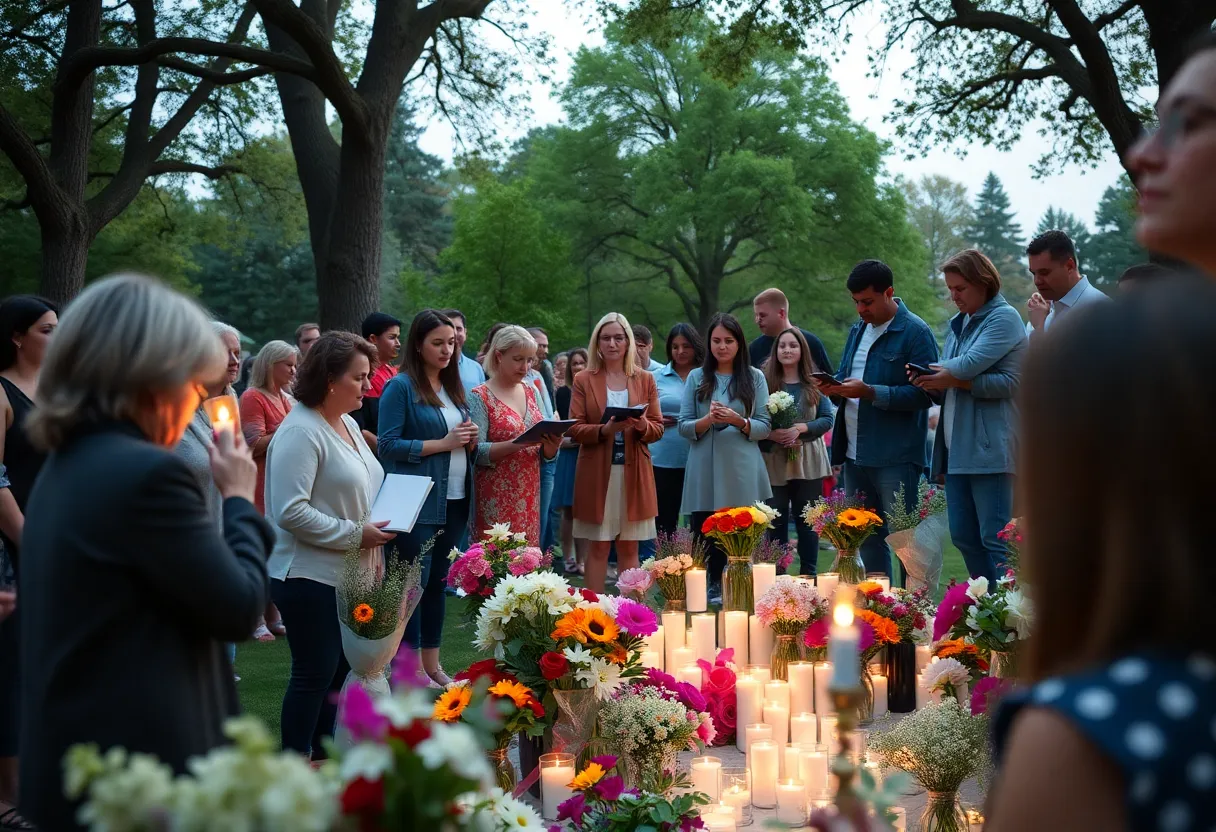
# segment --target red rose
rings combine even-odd
[[[415,719],[409,726],[402,728],[391,728],[388,735],[405,743],[409,748],[413,748],[430,737],[431,731],[428,721]]]
[[[545,713],[544,709],[540,702],[535,699],[531,699],[527,702],[526,707],[531,710],[535,717],[539,719],[544,717]]]
[[[702,534],[708,534],[711,532],[715,531],[715,516],[711,514],[704,522],[701,529]]]
[[[474,663],[453,678],[457,681],[475,681],[483,677],[489,677],[491,684],[498,682],[507,675],[498,670],[496,659],[486,659]]]
[[[754,519],[749,511],[743,510],[734,515],[731,515],[731,519],[739,529],[747,529],[753,525]]]
[[[736,524],[734,520],[730,515],[725,514],[720,516],[717,522],[717,531],[726,534],[732,533],[736,528]]]
[[[580,594],[584,601],[593,604],[598,602],[598,595],[593,591],[583,588],[585,589],[580,589]]]
[[[552,681],[562,676],[568,671],[569,663],[567,659],[560,653],[550,651],[543,654],[539,662],[539,666],[543,677],[548,681]]]
[[[343,815],[379,815],[385,811],[385,792],[383,780],[372,781],[359,777],[348,784],[341,795],[341,808]]]

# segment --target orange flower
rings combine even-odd
[[[457,722],[471,701],[471,692],[468,686],[462,684],[448,688],[438,699],[435,704],[433,714],[435,719],[445,722]]]
[[[888,644],[894,644],[900,641],[898,625],[890,619],[868,610],[858,610],[857,617],[867,622],[874,629],[876,642]]]
[[[358,623],[362,624],[370,622],[374,616],[374,610],[369,604],[361,603],[354,607],[352,614],[353,619]]]
[[[586,621],[588,610],[580,608],[576,608],[563,616],[556,622],[555,628],[550,637],[558,641],[567,638],[574,638],[584,645],[587,641]]]
[[[489,694],[511,699],[517,708],[525,708],[532,697],[532,691],[526,686],[521,683],[508,680],[503,680],[491,686],[488,690]]]
[[[875,592],[880,592],[882,588],[881,584],[875,581],[867,581],[860,582],[857,586],[857,591],[865,596]]]
[[[839,525],[857,529],[861,529],[870,524],[870,520],[871,514],[863,509],[849,508],[841,512],[837,517],[837,522]]]
[[[615,645],[606,658],[609,662],[620,665],[626,664],[628,657],[628,653],[622,645]]]
[[[718,532],[726,534],[733,533],[736,529],[736,523],[729,513],[723,513],[717,517],[715,525]]]
[[[966,643],[963,639],[955,639],[941,642],[934,651],[934,655],[940,658],[944,658],[958,656],[963,656],[978,657],[979,653],[978,648],[973,644]]]
[[[586,637],[597,643],[604,644],[615,641],[620,633],[619,627],[607,613],[597,608],[592,608],[585,611],[586,615],[584,630]]]

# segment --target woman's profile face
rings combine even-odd
[[[272,376],[273,382],[278,390],[288,390],[292,387],[296,376],[298,357],[294,354],[272,365]]]
[[[361,352],[356,352],[345,370],[331,381],[331,390],[325,400],[326,407],[334,412],[350,413],[360,408],[364,395],[370,391],[370,363],[368,357]]]
[[[36,367],[40,367],[51,338],[58,325],[57,312],[49,311],[43,315],[24,333],[14,335],[14,342],[25,357]]]
[[[221,336],[227,359],[227,369],[226,378],[229,385],[234,384],[239,377],[241,368],[241,346],[237,336],[229,332],[223,332]]]

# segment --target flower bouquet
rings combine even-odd
[[[499,581],[508,575],[519,576],[552,567],[552,555],[543,553],[539,548],[526,546],[526,536],[522,533],[512,533],[508,524],[496,524],[484,532],[486,539],[475,544],[463,553],[454,547],[448,556],[451,563],[447,578],[448,586],[463,594],[467,599],[466,618],[474,622],[481,607]]]
[[[905,492],[902,482],[895,494],[894,510],[886,513],[888,536],[887,541],[906,568],[910,588],[927,587],[930,592],[936,592],[940,577],[943,559],[943,546],[948,530],[945,491],[941,486],[932,485],[923,477],[918,484],[917,502],[911,511],[906,510]]]
[[[691,685],[676,683],[663,673],[654,684],[648,679],[640,684],[627,686],[616,692],[604,705],[600,715],[600,728],[605,738],[614,744],[622,760],[627,784],[655,794],[667,794],[672,788],[688,786],[687,780],[676,772],[677,754],[684,750],[696,751],[714,738],[713,720],[704,709],[704,699]],[[650,674],[662,673],[651,669]]]
[[[881,518],[862,504],[862,495],[858,494],[852,499],[847,498],[843,489],[836,489],[830,496],[821,498],[804,511],[804,520],[818,535],[827,537],[838,551],[831,571],[839,573],[840,581],[847,584],[860,584],[865,578],[865,567],[858,553],[859,546],[883,523]]]
[[[943,699],[955,699],[960,705],[969,704],[968,687],[971,671],[956,658],[944,658],[928,664],[924,671],[924,683],[926,690],[937,695]]]
[[[993,675],[1004,677],[1016,674],[1013,655],[1019,642],[1028,638],[1033,620],[1033,610],[1030,600],[1017,585],[1016,579],[1011,571],[997,581],[995,588],[991,588],[987,579],[983,577],[968,580],[965,588],[960,584],[951,585],[939,606],[934,625],[934,637],[940,638],[948,634],[952,639],[961,639],[977,647],[980,652],[987,655],[995,666],[992,671]]]
[[[793,427],[798,421],[799,414],[794,397],[787,392],[780,390],[769,395],[766,405],[766,409],[770,415],[772,429],[787,429]],[[787,459],[791,461],[796,460],[801,451],[801,441],[798,444],[787,449]]]
[[[701,534],[718,542],[727,556],[727,564],[722,576],[722,611],[740,611],[753,612],[753,582],[751,574],[751,557],[753,551],[779,513],[761,501],[751,506],[723,509],[709,516],[702,525]]]
[[[928,790],[928,800],[919,828],[941,832],[966,832],[970,827],[958,799],[958,790],[967,779],[980,771],[988,754],[987,742],[988,720],[984,717],[975,717],[953,700],[946,700],[939,704],[931,704],[901,719],[891,730],[872,737],[869,746],[887,765],[908,772]]]
[[[536,810],[526,803],[499,788],[494,788],[485,793],[469,793],[457,799],[457,803],[462,815],[469,818],[471,827],[482,832],[544,832],[548,828]]]
[[[788,680],[788,663],[802,659],[796,638],[809,626],[816,621],[826,617],[828,613],[828,601],[820,598],[815,587],[788,576],[779,576],[773,584],[754,604],[758,621],[772,629],[775,637],[770,666],[773,679]]]
[[[1022,521],[1016,518],[1008,523],[998,534],[998,539],[1006,545],[1006,553],[1005,566],[1016,574],[1019,569],[1021,548],[1024,538],[1021,526]]]
[[[631,832],[642,829],[681,831],[702,828],[697,807],[708,802],[708,798],[700,793],[688,793],[669,800],[659,794],[640,791],[636,788],[626,789],[621,775],[608,775],[617,765],[617,757],[603,756],[590,761],[571,783],[576,793],[558,807],[558,821],[570,821],[570,829],[600,832]]]
[[[701,659],[697,661],[703,672],[703,680],[700,691],[705,701],[705,708],[713,719],[714,735],[706,744],[713,746],[725,746],[735,742],[737,727],[737,699],[736,692],[737,670],[733,662],[735,650],[728,648],[718,652],[715,662],[711,665],[707,660]],[[652,670],[650,678],[657,678]]]
[[[643,568],[649,575],[666,602],[665,607],[670,611],[683,610],[686,602],[686,584],[684,574],[696,564],[689,554],[677,554],[645,561]]]
[[[793,561],[796,551],[796,543],[781,543],[766,536],[757,543],[752,555],[752,564],[761,563],[772,564],[776,565],[778,574],[786,574]]]
[[[943,640],[934,644],[932,656],[939,659],[956,659],[968,669],[972,681],[977,682],[986,676],[990,669],[990,665],[988,661],[976,646],[960,638]]]

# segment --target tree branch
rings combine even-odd
[[[206,67],[202,67],[182,59],[174,57],[160,57],[157,62],[162,68],[173,69],[206,81],[213,85],[229,85],[238,84],[271,74],[277,70],[269,67],[255,67],[250,69],[232,72],[217,71]]]
[[[8,110],[0,103],[0,151],[4,152],[23,179],[27,187],[27,198],[36,210],[53,208],[52,196],[58,188],[47,162],[28,135]]]
[[[239,166],[228,164],[209,166],[193,163],[185,160],[169,159],[163,159],[155,162],[149,168],[149,175],[153,176],[167,174],[198,174],[214,180],[233,174],[244,173]]]

